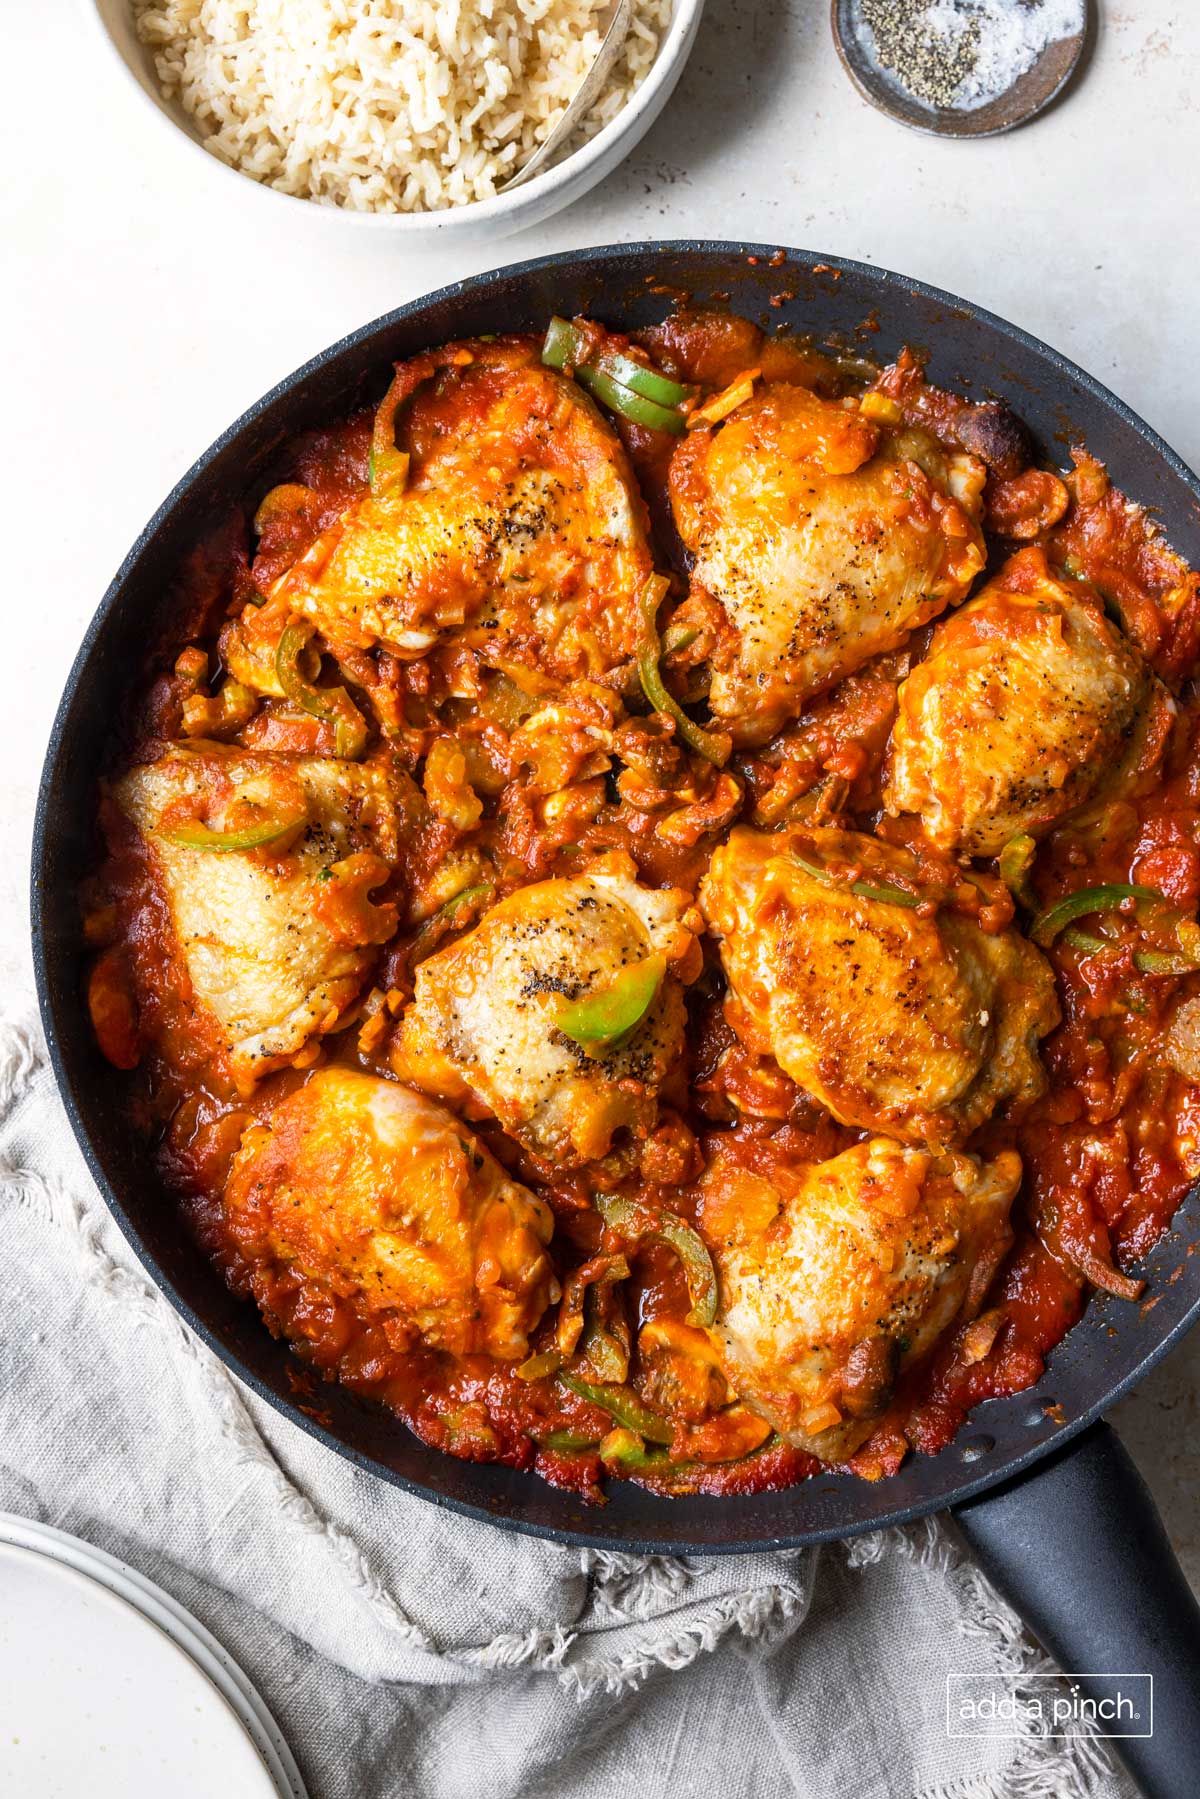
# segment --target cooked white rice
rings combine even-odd
[[[606,0],[132,0],[139,37],[151,50],[162,90],[194,119],[210,151],[223,161],[287,193],[352,210],[412,212],[456,206],[491,196],[553,128],[597,53]],[[672,0],[638,0],[633,21],[611,84],[589,117],[583,135],[593,135],[619,111],[649,71],[670,17]]]

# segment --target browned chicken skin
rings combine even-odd
[[[458,1355],[484,1353],[510,1360],[526,1354],[529,1333],[559,1290],[546,1252],[553,1220],[546,1204],[510,1179],[466,1127],[440,1106],[390,1080],[329,1066],[274,1109],[269,1123],[247,1128],[225,1189],[233,1236],[250,1267],[270,1276],[287,1267],[348,1303],[362,1317],[382,1320],[395,1348],[419,1341]]]
[[[394,1410],[429,1446],[531,1469],[589,1499],[609,1473],[673,1493],[762,1493],[846,1458],[867,1479],[946,1446],[973,1403],[1029,1385],[1092,1285],[1135,1299],[1135,1267],[1196,1175],[1200,1077],[1200,581],[1082,449],[1068,471],[1034,467],[1035,445],[1003,405],[939,391],[907,351],[864,392],[865,365],[735,317],[673,310],[661,326],[617,336],[595,318],[529,336],[451,342],[398,364],[383,399],[292,438],[170,571],[170,603],[137,654],[99,806],[108,855],[80,889],[87,1001],[101,1052],[130,1078],[128,1116],[222,1273],[319,1372]],[[1028,545],[985,584],[983,554]]]
[[[782,1156],[768,1175],[752,1171],[718,1149],[700,1184],[698,1220],[719,1272],[722,1301],[712,1335],[733,1388],[792,1441],[826,1460],[844,1459],[870,1434],[900,1372],[925,1355],[956,1319],[972,1315],[1011,1239],[1007,1216],[1021,1173],[1019,1157],[1007,1152],[989,1165],[962,1154],[938,1156],[878,1136],[819,1164],[799,1164]]]
[[[635,654],[639,627],[636,599],[652,567],[646,536],[646,510],[620,440],[584,392],[571,380],[541,365],[528,343],[449,345],[397,369],[396,445],[410,457],[406,480],[354,502],[275,586],[270,607],[305,614],[329,640],[414,658],[453,636],[491,666],[516,665],[557,681],[603,675]]]
[[[214,743],[173,745],[156,761],[131,770],[115,788],[116,802],[147,846],[196,1006],[211,1018],[227,1048],[232,1078],[242,1090],[304,1052],[312,1039],[332,1029],[363,989],[378,944],[396,928],[396,909],[369,896],[391,877],[401,804],[397,782],[386,763],[358,764],[332,758],[282,757],[249,753]],[[228,830],[257,819],[293,815],[296,827],[285,837],[256,849],[217,852],[174,840],[179,828],[195,822]]]
[[[922,431],[893,432],[855,406],[824,400],[800,386],[765,384],[721,426],[692,431],[671,460],[670,485],[676,525],[693,559],[692,584],[720,602],[730,630],[713,657],[710,705],[741,742],[761,743],[805,704],[876,654],[896,648],[910,632],[965,595],[985,560],[978,520],[984,465],[966,454],[947,455]]]
[[[900,686],[890,782],[884,798],[889,812],[919,812],[928,837],[940,847],[978,856],[994,855],[1016,833],[1041,834],[1114,776],[1135,727],[1151,712],[1164,724],[1173,710],[1168,696],[1121,633],[1108,621],[1094,589],[1052,574],[1041,548],[1019,552],[970,604],[938,625],[925,658]]]
[[[1045,1084],[1036,1043],[1059,1020],[1053,978],[1043,955],[1013,930],[988,935],[974,920],[944,906],[928,917],[901,883],[916,883],[916,864],[906,851],[859,834],[824,828],[772,836],[740,827],[715,854],[699,896],[706,919],[718,938],[731,993],[726,1012],[735,1030],[756,1049],[772,1055],[787,1073],[844,1123],[888,1133],[906,1141],[946,1146],[960,1143],[999,1106],[1035,1098]]]
[[[690,979],[699,968],[699,950],[688,923],[686,894],[653,891],[639,885],[625,857],[604,859],[579,877],[529,885],[492,908],[471,932],[428,960],[417,970],[415,998],[405,1014],[392,1056],[397,1076],[483,1116],[489,1111],[535,1154],[561,1165],[603,1157],[618,1129],[645,1134],[657,1116],[657,1092],[683,1052],[684,1007],[680,974]],[[672,965],[645,1017],[627,1038],[604,1049],[585,1049],[555,1027],[562,1005],[604,988],[619,972],[657,952]]]

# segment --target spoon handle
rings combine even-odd
[[[575,130],[606,85],[624,44],[633,12],[634,0],[616,0],[607,30],[592,64],[555,127],[515,175],[502,185],[498,192],[508,192],[527,181],[544,168]]]

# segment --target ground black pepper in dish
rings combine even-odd
[[[859,0],[859,18],[872,40],[873,54],[880,68],[914,99],[934,109],[962,111],[985,105],[1010,88],[1055,41],[1083,30],[1086,16],[1082,0]]]
[[[951,107],[958,90],[975,68],[980,37],[978,21],[970,21],[962,32],[952,39],[935,28],[929,17],[928,0],[862,0],[862,15],[873,36],[878,60],[913,96],[936,108]]]

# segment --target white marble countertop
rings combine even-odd
[[[1008,138],[949,144],[912,133],[872,111],[849,86],[833,51],[826,0],[710,0],[692,61],[664,115],[628,163],[574,209],[501,245],[413,250],[376,234],[346,232],[314,212],[230,193],[231,181],[180,148],[125,91],[84,21],[82,0],[7,6],[3,30],[10,85],[1,132],[6,143],[4,312],[7,322],[3,491],[8,507],[5,704],[0,710],[4,851],[0,858],[0,991],[15,998],[31,986],[26,894],[29,831],[44,745],[63,679],[86,622],[136,531],[195,457],[249,402],[307,357],[362,322],[453,278],[555,249],[652,237],[703,236],[769,241],[879,263],[960,293],[1029,328],[1106,381],[1197,467],[1200,463],[1200,409],[1189,373],[1200,262],[1195,173],[1200,157],[1200,14],[1185,0],[1099,0],[1098,46],[1078,87],[1046,117]],[[1117,1410],[1116,1418],[1153,1486],[1194,1582],[1199,1586],[1200,1332]]]

